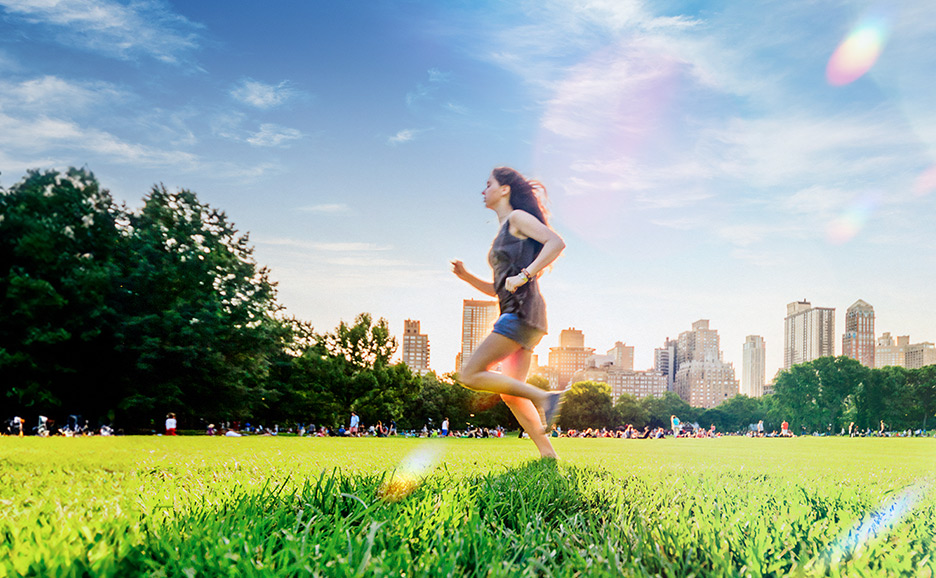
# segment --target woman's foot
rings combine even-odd
[[[554,392],[549,393],[542,407],[544,424],[544,428],[547,432],[558,418],[560,413],[561,406],[564,399],[565,390]]]

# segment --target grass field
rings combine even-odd
[[[631,575],[636,576],[933,576],[936,565],[936,439],[841,439],[837,438],[674,440],[559,439],[556,446],[563,458],[559,463],[536,461],[530,441],[511,439],[471,440],[127,437],[123,438],[0,438],[0,576],[264,576],[268,575],[521,576]],[[413,452],[439,455],[435,467],[411,495],[395,502],[380,499],[382,482]]]

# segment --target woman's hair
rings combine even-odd
[[[545,207],[547,196],[545,187],[538,181],[527,179],[514,169],[507,167],[497,167],[491,172],[499,185],[510,185],[510,206],[516,210],[522,210],[531,214],[548,226],[548,212]]]

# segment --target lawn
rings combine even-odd
[[[127,437],[123,438],[0,438],[0,575],[79,576],[453,575],[502,576],[546,575],[707,576],[932,576],[936,565],[936,439],[851,439],[845,438],[656,440],[556,439],[561,462],[537,461],[530,441],[514,439],[404,439]],[[426,477],[407,497],[392,493],[401,486],[391,474],[411,467]]]

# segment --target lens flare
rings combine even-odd
[[[831,222],[827,228],[827,237],[830,242],[838,245],[843,244],[853,239],[862,229],[866,224],[872,215],[877,204],[875,198],[869,196],[861,199],[852,206],[847,209],[842,215]]]
[[[409,496],[416,490],[423,480],[434,468],[441,457],[442,451],[442,445],[437,442],[422,444],[410,452],[402,461],[399,467],[383,482],[378,490],[378,496],[385,501],[392,502],[397,502]]]
[[[886,42],[889,28],[889,20],[884,14],[865,17],[849,34],[832,55],[827,65],[826,73],[827,81],[834,86],[840,86],[848,84],[856,80],[868,72],[876,62]]]
[[[923,498],[929,489],[925,483],[918,483],[904,490],[888,501],[845,533],[834,543],[829,552],[829,559],[831,563],[836,564],[846,557],[854,554],[873,540],[885,538],[913,509],[918,502]]]
[[[936,165],[933,165],[918,176],[913,187],[913,192],[918,196],[923,196],[936,190]]]

